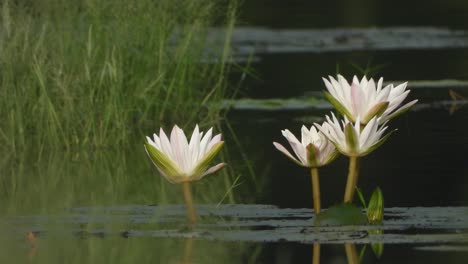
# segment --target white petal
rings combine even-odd
[[[173,162],[177,163],[177,162],[174,157],[171,144],[168,138],[164,132],[162,128],[160,130],[160,135],[159,137],[161,141],[161,149],[164,154],[170,158]]]
[[[226,163],[220,163],[216,165],[211,167],[200,176],[199,178],[201,178],[209,174],[211,174],[217,171],[227,165]]]
[[[188,144],[184,133],[182,129],[181,129],[176,125],[172,128],[171,135],[171,144],[174,156],[174,158],[179,167],[181,168],[183,172],[188,172],[189,170],[188,166],[189,166],[188,162],[186,158],[186,155],[188,151]]]
[[[192,134],[189,145],[189,155],[190,163],[192,167],[197,163],[199,148],[200,140],[202,135],[199,130],[198,124],[197,124]]]
[[[337,97],[340,97],[337,94],[337,93],[334,87],[333,86],[327,79],[323,78],[322,79],[327,89],[332,96],[338,99]]]
[[[297,157],[301,162],[301,163],[305,164],[307,163],[306,152],[305,148],[289,130],[285,129],[283,132],[283,134],[289,142],[293,150]]]
[[[374,117],[366,124],[364,128],[361,132],[361,134],[359,138],[359,148],[361,148],[357,151],[363,151],[369,147],[368,142],[372,135],[371,134],[371,133],[375,133],[377,131],[373,131],[374,126],[375,128],[376,122],[376,118]]]
[[[158,146],[153,141],[150,137],[147,136],[146,138],[148,143],[159,150]]]
[[[221,141],[221,134],[218,134],[212,138],[207,147],[206,152],[210,151],[213,146]]]
[[[389,106],[386,110],[385,112],[387,113],[391,113],[392,112],[397,108],[399,107],[401,103],[405,100],[407,96],[410,91],[405,91],[405,92],[401,94],[395,98],[391,101]]]
[[[277,150],[278,150],[283,153],[291,159],[297,162],[298,163],[303,163],[294,157],[292,155],[285,147],[280,144],[276,142],[273,142],[273,144]]]
[[[393,100],[391,99],[394,98],[398,96],[404,92],[406,88],[407,84],[407,82],[406,82],[397,86],[392,89],[389,96],[389,100]]]
[[[206,134],[202,139],[200,143],[198,156],[197,160],[201,160],[203,156],[204,156],[207,151],[207,146],[210,140],[211,140],[212,134],[212,128],[210,128]]]
[[[311,143],[310,141],[309,132],[307,128],[303,125],[301,128],[301,140],[302,146],[306,146],[310,143]]]
[[[389,85],[388,85],[381,90],[380,93],[377,94],[375,101],[379,102],[384,101],[388,101],[388,97],[391,91],[392,88],[393,90],[393,85],[391,84]]]
[[[155,132],[153,135],[153,139],[155,144],[157,147],[157,148],[161,150],[161,144],[160,139]]]
[[[383,78],[381,77],[378,82],[377,86],[376,93],[377,94],[381,91],[383,83]]]

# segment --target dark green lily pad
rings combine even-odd
[[[367,217],[363,213],[361,208],[359,208],[352,204],[348,203],[344,203],[332,207],[325,211],[317,215],[314,221],[314,225],[325,226],[332,226],[355,225],[360,225],[367,224]]]
[[[319,109],[330,109],[330,104],[326,100],[314,97],[300,97],[302,98],[279,99],[280,98],[264,99],[254,99],[248,98],[233,100],[223,100],[223,109],[246,110],[269,111],[281,111],[296,110]]]

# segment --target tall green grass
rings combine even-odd
[[[219,42],[223,52],[207,59],[206,44],[207,29],[211,26],[225,27],[229,33],[234,24],[236,7],[234,1],[188,0],[144,0],[140,1],[108,0],[67,1],[63,0],[11,1],[2,1],[0,31],[0,145],[10,152],[20,152],[25,150],[68,149],[75,147],[112,147],[125,145],[133,138],[162,126],[171,126],[174,122],[191,128],[195,122],[212,125],[217,122],[219,110],[216,106],[207,108],[208,104],[215,105],[225,96],[227,84],[225,76],[229,70],[226,63],[229,59],[229,39]]]

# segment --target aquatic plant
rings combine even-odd
[[[282,130],[282,134],[289,142],[296,156],[295,157],[279,143],[273,142],[274,146],[298,165],[311,168],[313,186],[314,208],[316,213],[320,213],[320,190],[318,178],[318,167],[325,165],[334,159],[337,151],[344,155],[348,156],[350,160],[344,196],[344,203],[352,203],[357,186],[359,171],[359,158],[367,155],[376,149],[386,141],[393,131],[383,135],[388,128],[387,121],[403,113],[412,107],[418,100],[414,100],[400,107],[410,91],[406,90],[407,82],[394,87],[392,83],[383,88],[383,78],[380,78],[376,85],[373,79],[368,80],[365,75],[360,82],[355,75],[350,85],[343,76],[338,75],[338,81],[329,75],[330,81],[324,78],[323,79],[328,90],[324,92],[326,97],[344,117],[340,122],[333,112],[322,124],[314,123],[310,130],[303,126],[301,143],[288,129]],[[374,210],[373,221],[380,214],[379,219],[383,218],[383,212]],[[383,206],[379,204],[378,208],[383,210]],[[334,148],[329,146],[333,144]]]
[[[198,125],[196,125],[189,142],[182,129],[181,130],[176,124],[173,128],[169,139],[161,128],[159,136],[154,133],[153,140],[147,136],[147,141],[144,145],[148,155],[158,170],[169,182],[182,184],[184,197],[187,207],[189,219],[191,223],[196,223],[196,216],[191,191],[191,182],[199,180],[207,175],[215,172],[225,166],[225,163],[220,163],[209,168],[210,164],[225,143],[221,139],[221,133],[212,137],[212,128],[203,136],[204,132],[200,132]]]
[[[368,81],[364,75],[360,83],[355,75],[351,86],[342,75],[338,75],[338,81],[330,76],[330,81],[324,78],[323,79],[329,92],[324,92],[326,97],[337,110],[344,115],[344,119],[340,123],[332,112],[332,118],[326,116],[327,121],[321,126],[316,124],[317,128],[322,131],[332,131],[326,134],[340,152],[350,158],[348,175],[344,197],[344,202],[352,202],[357,184],[359,172],[359,158],[368,154],[384,143],[391,133],[382,136],[387,128],[387,121],[405,112],[419,100],[414,100],[400,107],[400,105],[407,96],[410,91],[405,91],[407,84],[406,82],[395,87],[391,83],[382,89],[383,78],[380,78],[376,86],[372,78]]]
[[[367,155],[381,145],[388,137],[392,133],[388,133],[382,137],[382,136],[388,127],[384,125],[380,126],[378,124],[378,118],[374,117],[365,125],[361,126],[359,116],[354,124],[345,117],[340,123],[333,113],[331,113],[332,117],[326,116],[327,121],[325,121],[322,125],[315,123],[315,125],[336,147],[343,155],[354,157],[361,157]]]
[[[130,144],[136,133],[143,135],[146,129],[176,122],[194,125],[195,121],[202,124],[214,125],[219,120],[220,100],[226,97],[227,75],[229,71],[230,49],[229,40],[236,16],[235,0],[219,2],[206,0],[195,1],[149,0],[136,1],[108,0],[72,1],[39,0],[35,1],[2,1],[0,17],[0,116],[0,147],[8,152],[22,152],[25,148],[70,150],[80,147],[98,148],[119,147]],[[209,29],[215,26],[226,30],[225,37],[215,40],[208,40]],[[219,52],[213,53],[210,45],[216,46]]]
[[[357,122],[358,117],[361,124],[365,125],[374,117],[378,117],[381,124],[401,114],[410,109],[418,100],[414,100],[402,106],[400,106],[410,92],[409,90],[405,90],[407,86],[407,82],[401,84],[395,87],[391,83],[383,88],[383,78],[380,78],[376,84],[372,78],[368,80],[365,75],[360,81],[355,75],[351,84],[341,75],[337,75],[337,80],[330,75],[329,80],[322,78],[328,91],[323,93],[330,102],[339,112],[347,117],[351,122]]]
[[[314,210],[316,214],[320,214],[321,209],[319,175],[318,168],[328,164],[336,158],[338,154],[335,147],[327,138],[324,134],[329,132],[327,131],[319,131],[313,126],[309,129],[302,125],[301,132],[301,142],[287,129],[283,130],[282,131],[283,136],[287,139],[293,150],[297,158],[296,158],[283,146],[275,141],[273,144],[279,151],[283,153],[298,165],[305,167],[311,168],[311,174],[313,194],[313,198]]]

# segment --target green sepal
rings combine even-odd
[[[357,263],[362,263],[362,261],[364,257],[365,252],[367,248],[367,246],[365,243],[364,245],[361,249],[359,255],[359,262]]]
[[[306,146],[307,153],[307,160],[310,167],[318,167],[319,163],[317,160],[318,152],[318,151],[312,143],[311,143]]]
[[[392,114],[386,118],[386,120],[390,120],[403,114],[410,110],[414,105],[414,104],[403,108],[401,108],[397,111]]]
[[[330,163],[334,161],[340,154],[340,152],[335,149],[335,151],[331,154],[329,156],[325,163],[323,165],[329,164]],[[331,142],[330,144],[332,144]]]
[[[383,137],[373,145],[367,150],[364,152],[360,154],[360,156],[364,156],[367,155],[376,149],[385,142],[392,133],[397,130],[393,130],[389,132]]]
[[[364,208],[367,208],[367,205],[363,195],[360,189],[361,188],[355,187],[356,191],[357,194],[360,201]]]
[[[361,122],[363,124],[367,124],[374,116],[378,117],[382,115],[388,107],[389,106],[389,102],[388,101],[384,101],[377,104],[371,109],[368,111],[367,115],[363,118]]]
[[[171,178],[181,177],[183,173],[181,172],[175,163],[171,160],[162,152],[150,144],[146,142],[145,143],[145,148],[152,161],[154,164],[172,184],[176,182]]]
[[[345,127],[344,131],[345,135],[346,144],[347,144],[349,149],[351,153],[348,154],[354,154],[357,152],[358,144],[358,136],[354,128],[352,123],[348,123]]]
[[[192,175],[190,175],[190,180],[198,180],[202,177],[203,173],[207,170],[210,164],[210,163],[215,157],[219,151],[220,151],[224,144],[224,141],[220,141],[214,145],[208,153],[206,153],[202,160],[199,161],[197,166],[193,169]]]
[[[346,116],[347,116],[350,121],[355,122],[355,119],[353,115],[334,97],[328,92],[324,91],[324,94],[328,101],[342,114]]]
[[[380,188],[378,186],[374,191],[369,201],[366,212],[368,219],[369,223],[374,224],[378,224],[382,223],[384,216],[384,199],[383,194]]]
[[[384,244],[382,243],[372,243],[371,246],[372,250],[374,254],[378,259],[382,256],[384,248]]]

